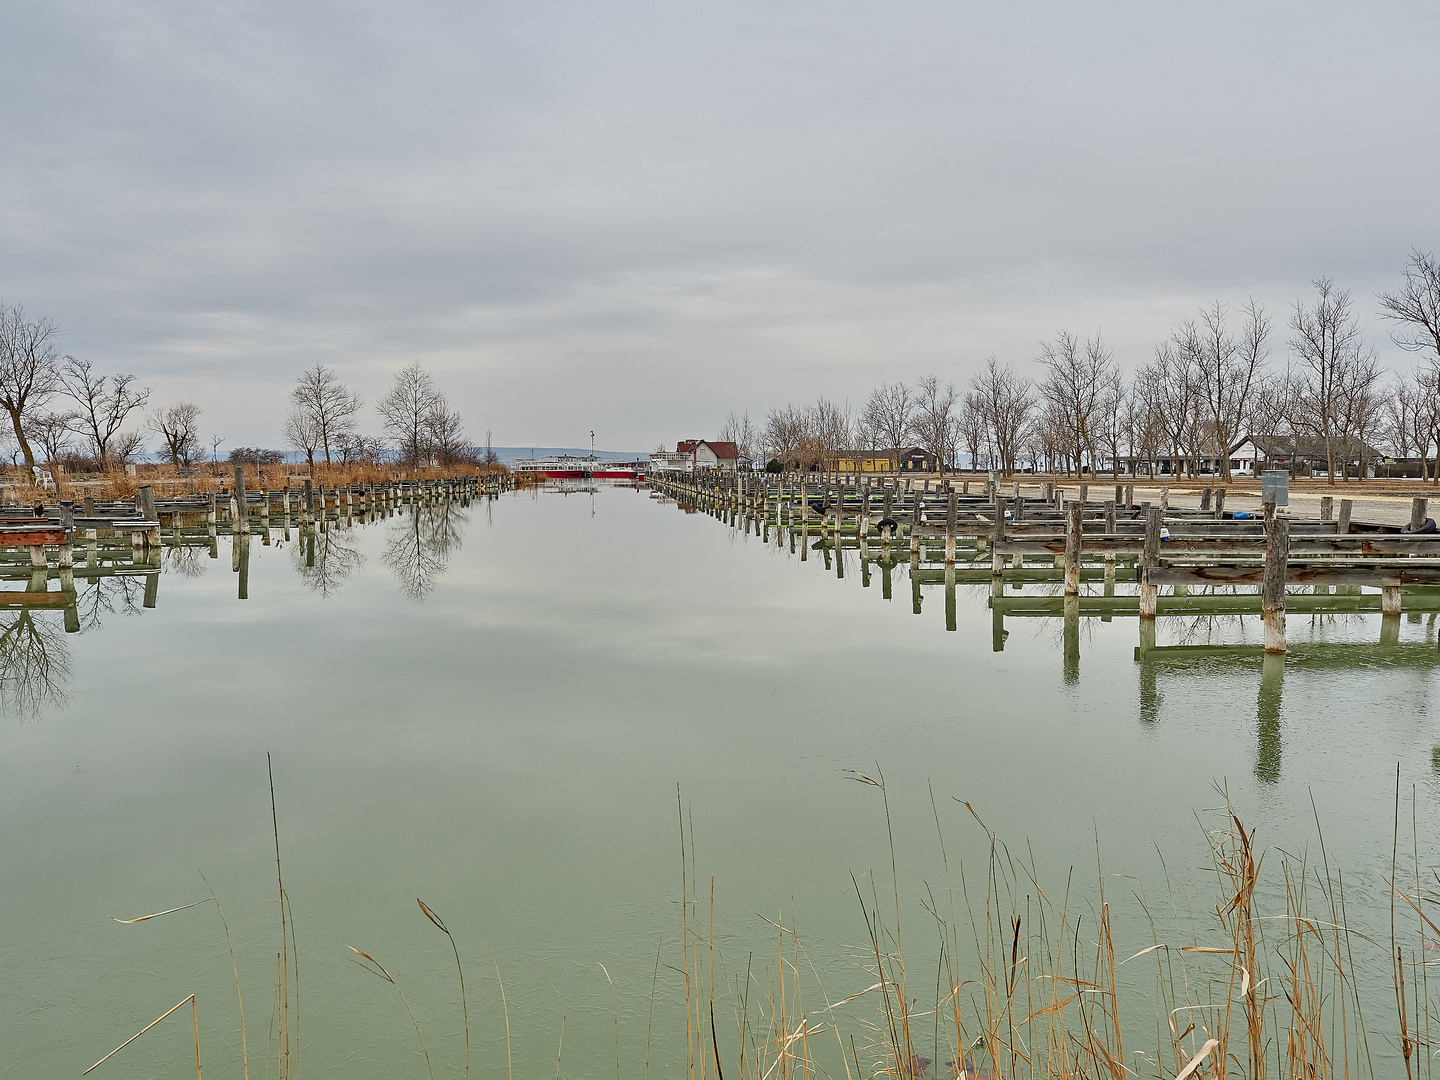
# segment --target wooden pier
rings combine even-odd
[[[512,489],[513,479],[505,473],[481,477],[450,477],[328,489],[313,487],[308,480],[299,488],[246,491],[242,469],[236,468],[234,488],[206,495],[156,500],[150,487],[140,487],[135,498],[112,502],[85,501],[0,509],[0,575],[7,581],[25,581],[23,590],[0,590],[0,608],[62,609],[67,633],[80,630],[75,581],[114,576],[139,576],[145,579],[143,607],[155,607],[164,550],[180,547],[208,548],[209,557],[218,558],[218,537],[232,536],[232,571],[239,575],[238,597],[248,599],[248,552],[252,534],[258,534],[263,544],[271,544],[272,529],[286,540],[294,528],[303,536],[392,514],[401,506],[424,506],[497,494]],[[51,578],[58,581],[58,590],[50,589]]]
[[[1254,612],[1263,618],[1266,652],[1284,653],[1286,609],[1309,613],[1378,611],[1386,618],[1381,638],[1390,637],[1402,611],[1440,611],[1440,540],[1424,497],[1414,498],[1408,527],[1354,520],[1351,500],[1324,499],[1319,517],[1289,515],[1269,501],[1254,512],[1226,510],[1226,488],[1204,489],[1196,509],[1170,507],[1166,488],[1156,502],[1135,503],[1134,486],[1075,483],[877,478],[811,473],[802,475],[742,474],[663,474],[651,479],[652,488],[686,508],[704,512],[768,540],[770,528],[784,529],[804,560],[812,548],[812,533],[829,566],[830,549],[858,548],[866,581],[873,561],[881,563],[889,598],[889,572],[899,551],[907,548],[917,613],[920,584],[944,582],[947,588],[947,625],[954,630],[954,584],[989,582],[995,649],[1004,648],[1003,617],[1048,616],[1065,618],[1067,647],[1080,617],[1138,617],[1142,650],[1154,646],[1154,619],[1160,615]],[[1060,596],[1006,595],[1006,587],[1061,586]],[[1117,582],[1135,590],[1117,596]]]

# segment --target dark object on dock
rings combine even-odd
[[[829,510],[829,504],[822,501],[811,500],[809,504],[811,509],[816,513],[823,516]]]
[[[898,523],[895,519],[886,517],[882,519],[878,522],[877,529],[883,532],[887,528],[891,530],[892,535],[898,531]]]
[[[1409,534],[1425,534],[1437,532],[1437,527],[1435,519],[1431,518],[1426,518],[1423,523],[1417,527],[1407,524],[1399,531]]]

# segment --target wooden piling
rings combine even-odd
[[[1007,507],[1005,498],[999,498],[996,503],[994,520],[992,524],[992,577],[1001,577],[1003,573],[1003,556],[1001,549],[1005,536],[1005,514]]]
[[[1353,504],[1353,500],[1341,498],[1339,512],[1337,523],[1337,533],[1342,534],[1347,534],[1351,532],[1350,527]]]
[[[1328,521],[1333,518],[1334,500],[1332,496],[1323,496],[1320,501],[1320,517],[1322,521]]]
[[[1140,569],[1139,606],[1139,615],[1141,620],[1154,620],[1157,611],[1158,587],[1150,581],[1150,572],[1158,567],[1163,513],[1159,507],[1150,507],[1146,507],[1146,527]]]
[[[1418,496],[1412,499],[1410,526],[1410,532],[1418,532],[1427,519],[1427,509],[1428,501],[1426,497]]]
[[[955,560],[955,537],[957,513],[957,494],[952,490],[948,495],[945,531],[944,563],[946,567],[953,567]]]
[[[243,465],[236,465],[234,469],[235,489],[233,506],[237,515],[234,527],[242,534],[250,532],[248,509],[246,501],[245,478]]]
[[[1265,652],[1270,653],[1282,653],[1286,652],[1285,631],[1285,588],[1290,538],[1290,522],[1276,515],[1273,499],[1266,504],[1266,545],[1262,584],[1262,615],[1265,639]]]
[[[1075,502],[1067,509],[1064,562],[1064,595],[1077,597],[1079,590],[1080,560],[1082,539],[1083,503]]]

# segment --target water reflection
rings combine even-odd
[[[66,688],[71,672],[71,653],[62,623],[57,622],[49,612],[39,613],[24,608],[0,624],[0,712],[24,720],[35,720],[49,707],[63,707],[67,699]]]
[[[1012,619],[1033,619],[1054,632],[1039,635],[1055,651],[1061,685],[1078,687],[1088,650],[1111,646],[1117,632],[1100,626],[1133,627],[1137,719],[1145,728],[1161,724],[1166,710],[1166,686],[1172,679],[1198,676],[1223,686],[1225,676],[1238,677],[1253,708],[1255,778],[1267,786],[1280,783],[1283,765],[1283,704],[1286,676],[1305,672],[1307,692],[1313,692],[1313,676],[1323,673],[1407,669],[1429,676],[1440,667],[1440,589],[1422,585],[1402,588],[1404,613],[1382,612],[1382,595],[1353,584],[1290,586],[1284,599],[1292,634],[1285,653],[1265,653],[1259,587],[1233,584],[1174,584],[1158,598],[1156,618],[1140,618],[1135,559],[1124,554],[1081,564],[1079,594],[1064,596],[1061,557],[1015,554],[1005,562],[993,558],[984,543],[956,548],[954,565],[941,562],[939,546],[921,538],[901,563],[885,545],[804,525],[766,527],[754,527],[768,552],[802,561],[817,552],[838,583],[857,570],[862,590],[870,588],[873,568],[882,578],[881,600],[893,601],[892,575],[908,573],[911,613],[921,616],[927,589],[943,588],[945,632],[958,632],[961,594],[986,602],[991,620],[990,645],[995,654],[1006,650]],[[708,514],[739,534],[732,513],[707,510]],[[1113,679],[1114,669],[1103,662],[1094,667]],[[1194,703],[1175,706],[1188,716]],[[747,536],[754,521],[740,522]]]
[[[302,582],[307,588],[326,599],[337,592],[366,561],[358,546],[358,539],[351,530],[331,529],[317,535],[316,530],[306,530],[299,541],[291,546],[290,553],[293,567]]]
[[[382,563],[395,577],[405,595],[421,604],[434,589],[438,578],[445,573],[452,555],[461,547],[464,527],[468,521],[468,514],[455,503],[442,503],[437,505],[412,506],[402,512],[400,518],[390,530],[381,559]]]

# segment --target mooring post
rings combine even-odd
[[[1216,495],[1214,515],[1215,519],[1221,519],[1224,515],[1224,511],[1226,495],[1226,490],[1223,486],[1217,489]]]
[[[1428,501],[1426,497],[1420,496],[1412,499],[1410,527],[1410,532],[1418,532],[1424,524],[1427,518],[1427,507]]]
[[[992,524],[991,542],[992,556],[992,578],[1003,577],[1003,557],[1002,546],[1005,539],[1005,515],[1007,507],[1007,501],[1003,498],[999,498],[996,503],[994,520]],[[977,540],[979,531],[977,526]]]
[[[239,532],[246,533],[250,532],[248,510],[246,499],[245,478],[243,465],[236,465],[234,469],[235,487],[234,497],[238,515],[237,526]]]
[[[310,520],[313,509],[313,480],[307,477],[304,482],[303,500],[300,518],[302,525]]]
[[[1211,503],[1213,492],[1211,487],[1206,487],[1201,490],[1200,504],[1198,508],[1202,511],[1209,511],[1211,508]]]
[[[1264,517],[1266,529],[1266,545],[1262,584],[1262,614],[1265,638],[1265,652],[1270,653],[1282,653],[1286,652],[1285,629],[1285,587],[1289,548],[1289,521],[1276,515],[1275,501],[1272,494],[1264,505]]]
[[[1382,616],[1400,616],[1402,609],[1401,588],[1397,585],[1383,585],[1381,589],[1382,601]]]
[[[1158,567],[1160,546],[1160,537],[1163,512],[1159,507],[1146,507],[1146,527],[1140,568],[1139,613],[1141,620],[1154,620],[1157,610],[1158,588],[1150,579],[1151,572]]]
[[[1322,497],[1320,501],[1320,517],[1322,521],[1330,521],[1333,516],[1334,501],[1333,497],[1328,495]]]
[[[1117,484],[1115,486],[1114,503],[1118,506],[1123,505],[1124,499],[1124,489],[1123,485]]]
[[[1352,499],[1347,499],[1341,498],[1337,523],[1337,533],[1342,534],[1347,534],[1351,531],[1350,526],[1353,503]]]
[[[1080,559],[1082,539],[1083,503],[1076,502],[1068,506],[1064,562],[1064,595],[1069,596],[1078,596],[1080,571]]]
[[[955,536],[957,512],[957,495],[953,490],[948,493],[945,534],[944,563],[946,567],[953,567],[955,560]]]
[[[1134,498],[1134,485],[1125,485],[1125,505],[1126,509],[1131,510],[1135,509]]]
[[[912,512],[912,519],[909,540],[909,551],[913,560],[919,555],[920,531],[923,520],[923,491],[917,491],[913,493]]]

